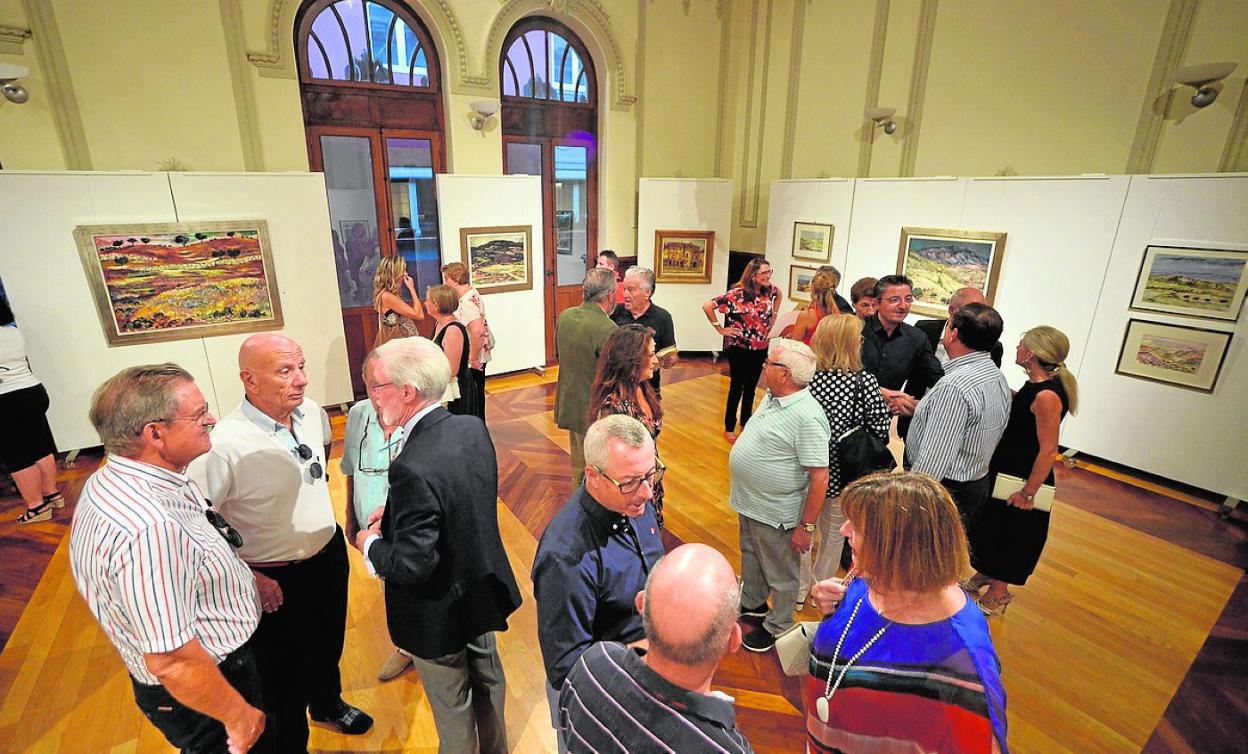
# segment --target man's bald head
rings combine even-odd
[[[980,289],[972,287],[964,287],[954,292],[949,301],[948,308],[949,314],[951,315],[964,306],[971,303],[987,303],[986,299],[983,293]]]
[[[238,356],[241,380],[248,400],[251,404],[276,421],[285,423],[293,410],[303,403],[308,382],[304,366],[304,355],[298,343],[283,335],[276,333],[261,333],[247,338],[240,348]]]
[[[650,651],[686,667],[715,666],[728,651],[738,611],[739,589],[734,570],[723,556],[711,547],[700,544],[686,544],[675,549],[660,560],[649,576],[643,597],[642,614]]]
[[[301,350],[299,345],[294,341],[286,336],[279,333],[259,333],[249,337],[241,344],[238,356],[239,370],[255,369],[259,367],[276,352],[283,351]]]

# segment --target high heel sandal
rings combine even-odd
[[[986,599],[986,595],[977,601],[978,606],[985,616],[1003,615],[1014,597],[1014,593],[1006,593],[1004,596],[993,599]]]
[[[972,595],[976,594],[989,584],[990,578],[978,573],[970,577],[963,579],[958,582],[959,586]]]
[[[45,504],[50,504],[53,508],[60,509],[64,508],[65,504],[65,500],[62,494],[59,491],[42,496]]]
[[[46,521],[51,519],[53,515],[53,503],[46,501],[33,508],[28,509],[21,514],[15,521],[19,524],[23,524]]]

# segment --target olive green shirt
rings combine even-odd
[[[559,368],[555,400],[555,419],[558,427],[583,434],[587,429],[590,394],[599,356],[606,340],[616,328],[616,323],[595,303],[585,302],[578,307],[565,310],[557,319],[556,346]]]

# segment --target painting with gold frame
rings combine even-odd
[[[260,219],[177,223],[98,225],[77,226],[73,233],[109,346],[158,342],[281,329],[283,320],[266,222]]]
[[[710,283],[712,275],[715,231],[671,230],[655,230],[655,264],[656,282],[671,283]]]
[[[917,314],[944,317],[948,314],[948,303],[954,292],[967,286],[980,289],[990,306],[994,301],[1007,234],[1003,232],[954,230],[911,227],[902,227],[896,273],[908,276],[914,282],[912,310]]]
[[[517,226],[493,226],[461,228],[461,259],[468,268],[470,284],[483,294],[525,290],[533,289],[532,266],[532,225]]]

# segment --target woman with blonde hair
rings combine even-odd
[[[1028,382],[1014,395],[1007,427],[995,451],[989,466],[990,486],[995,486],[997,474],[1007,474],[1024,480],[1023,488],[1004,500],[990,499],[972,523],[969,533],[976,573],[962,585],[974,595],[987,586],[989,590],[977,599],[985,615],[1003,614],[1015,595],[1009,591],[1008,584],[1023,585],[1036,567],[1046,541],[1051,512],[1034,509],[1034,497],[1042,485],[1054,485],[1053,467],[1058,452],[1060,423],[1066,414],[1077,411],[1077,381],[1064,363],[1069,351],[1068,337],[1051,326],[1039,326],[1025,332],[1016,350],[1015,363],[1027,372]]]
[[[415,322],[425,318],[412,278],[408,275],[405,260],[399,256],[386,256],[381,258],[374,279],[373,305],[378,317],[378,330],[374,343],[375,348],[395,338],[419,335]],[[400,295],[400,286],[406,288],[413,304],[408,304]]]
[[[839,455],[839,440],[849,431],[860,426],[885,443],[888,439],[891,414],[881,395],[876,377],[862,369],[861,354],[862,320],[853,315],[836,313],[822,319],[813,334],[811,345],[817,359],[817,370],[809,385],[811,393],[823,408],[831,429],[828,457],[829,480],[824,504],[816,525],[818,548],[812,564],[810,552],[803,554],[798,604],[803,604],[812,582],[834,577],[841,558],[844,539],[838,532],[844,520],[839,499],[841,488],[853,480],[843,478]]]
[[[812,641],[809,677],[805,691],[809,751],[913,751],[980,754],[1007,751],[1006,698],[1000,675],[1000,665],[985,619],[956,581],[968,564],[967,543],[958,511],[947,491],[936,480],[922,473],[874,474],[850,483],[841,493],[846,520],[840,529],[852,548],[854,567],[845,582],[833,578],[816,583],[811,594],[825,616]]]
[[[474,414],[485,421],[485,369],[491,357],[494,339],[490,331],[481,294],[471,283],[467,266],[459,261],[444,265],[441,269],[444,284],[452,288],[460,298],[455,317],[466,327],[469,339],[468,365],[473,387],[476,393]]]
[[[798,317],[788,337],[795,340],[799,340],[809,345],[819,323],[828,316],[840,312],[835,297],[835,289],[839,281],[839,275],[829,270],[820,270],[814,277],[811,284],[811,301]]]

